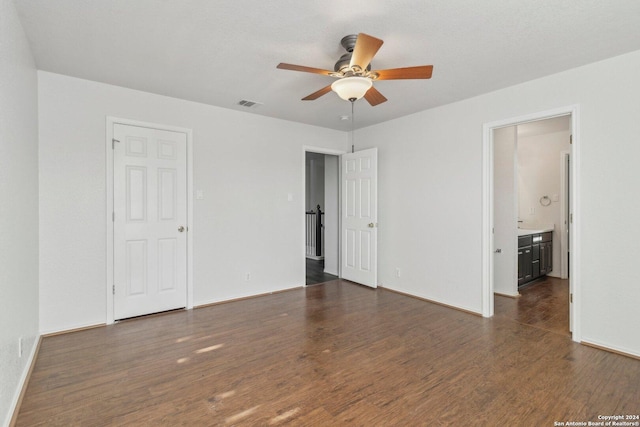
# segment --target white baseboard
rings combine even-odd
[[[19,411],[19,406],[22,400],[23,395],[26,390],[28,380],[32,371],[40,344],[41,339],[41,335],[38,335],[34,341],[29,356],[27,360],[17,388],[16,389],[10,407],[3,425],[5,427],[10,427],[17,417],[17,411]]]
[[[499,292],[494,291],[494,295],[496,295],[513,298],[517,298],[521,296],[519,292],[518,292],[514,294]]]
[[[612,352],[637,359],[640,359],[640,351],[614,345],[597,340],[590,339],[583,336],[581,342],[582,344],[593,347]]]
[[[208,306],[232,302],[259,297],[285,292],[298,289],[302,289],[306,286],[303,285],[291,287],[280,288],[265,292],[244,295],[232,296],[226,298],[209,300],[194,302],[194,309],[202,308]]]

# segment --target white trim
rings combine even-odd
[[[483,127],[482,164],[482,186],[483,190],[482,221],[482,249],[481,253],[482,273],[482,315],[486,317],[494,316],[493,276],[493,257],[492,250],[493,244],[492,221],[494,213],[493,203],[494,197],[493,171],[494,167],[493,150],[493,129],[501,126],[488,126],[486,123]]]
[[[579,109],[577,104],[572,111],[571,116],[571,132],[572,136],[571,153],[570,199],[569,204],[573,222],[569,224],[570,232],[569,246],[571,247],[569,274],[570,292],[573,297],[572,311],[570,315],[572,331],[572,339],[577,342],[580,342],[582,338],[581,329],[581,304],[580,273],[581,247],[580,240],[581,236],[580,232],[581,214],[579,199],[580,189],[579,173],[580,163],[580,136]]]
[[[590,345],[605,349],[608,349],[618,353],[636,358],[640,358],[640,354],[637,350],[608,343],[599,340],[595,340],[588,337],[585,337],[582,341],[583,344]]]
[[[113,248],[114,229],[112,218],[112,213],[114,208],[113,193],[113,179],[114,179],[112,142],[114,125],[119,124],[163,130],[177,132],[186,134],[187,146],[187,251],[187,296],[186,309],[193,309],[193,237],[194,233],[193,220],[193,140],[191,129],[140,121],[106,116],[106,139],[105,143],[106,155],[106,282],[106,324],[113,324],[114,322],[113,276],[114,265]]]
[[[487,317],[494,316],[493,274],[492,237],[491,231],[493,214],[493,129],[561,116],[571,115],[571,132],[573,139],[571,150],[572,167],[570,180],[571,184],[570,206],[574,221],[570,225],[570,245],[572,249],[570,264],[570,291],[573,295],[573,309],[571,313],[572,333],[572,339],[577,342],[581,341],[580,324],[580,279],[579,275],[580,267],[580,238],[579,234],[580,214],[578,195],[580,191],[578,182],[580,162],[579,151],[579,108],[578,104],[483,124],[483,128],[482,167],[483,204],[482,209],[482,316]]]
[[[321,154],[334,155],[339,157],[348,151],[311,146],[302,146],[302,187],[301,208],[300,212],[306,212],[306,153],[311,152]],[[300,215],[300,224],[301,248],[303,272],[306,272],[306,256],[304,255],[306,251],[306,246],[305,237],[306,231],[305,219],[303,215]],[[339,184],[338,195],[338,210],[339,218],[338,229],[341,230],[341,211],[342,207],[341,186]],[[341,277],[341,233],[338,233],[338,277]],[[341,177],[342,171],[340,165],[340,161],[338,167],[339,173],[338,182],[341,182]],[[304,287],[306,284],[306,276],[303,275],[302,281]]]
[[[6,417],[2,425],[6,427],[10,427],[12,419],[17,415],[15,410],[19,410],[18,406],[21,396],[26,390],[30,372],[32,372],[33,365],[37,356],[36,351],[38,350],[41,337],[41,335],[37,335],[34,340],[32,347],[23,367],[23,371],[21,375],[6,415]]]

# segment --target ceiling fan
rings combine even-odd
[[[341,39],[341,44],[347,51],[335,64],[334,71],[284,63],[280,63],[277,68],[281,69],[306,72],[330,76],[338,79],[333,83],[303,98],[302,101],[314,100],[333,90],[343,99],[354,102],[364,96],[371,106],[378,105],[388,100],[373,86],[373,81],[380,80],[413,79],[428,79],[432,77],[433,65],[428,65],[380,70],[371,70],[371,60],[383,44],[382,40],[363,33],[355,35],[348,35]]]

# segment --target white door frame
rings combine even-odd
[[[177,132],[186,134],[187,148],[187,264],[187,309],[193,308],[193,231],[193,159],[192,130],[174,126],[106,116],[106,138],[105,142],[106,162],[106,210],[105,214],[106,224],[106,317],[106,324],[114,324],[114,300],[113,296],[114,276],[114,224],[112,218],[114,207],[114,159],[112,145],[114,124],[119,124],[163,130]]]
[[[302,183],[301,212],[306,212],[306,206],[305,200],[306,192],[306,153],[309,152],[321,154],[335,155],[339,157],[343,154],[347,154],[347,151],[305,145],[302,148]],[[305,217],[301,215],[300,227],[302,263],[303,268],[302,271],[306,273],[306,259],[304,255],[306,244],[305,240],[306,230]],[[338,185],[338,215],[339,213],[338,229],[341,230],[342,196],[341,198],[342,192],[341,185]],[[338,260],[341,261],[341,246],[342,238],[341,233],[338,233]],[[338,182],[341,183],[342,173],[342,169],[340,165],[340,161],[338,161],[339,166],[338,167],[339,171]],[[341,262],[338,262],[338,277],[342,277],[342,273]],[[306,287],[306,276],[303,274],[301,283]]]
[[[501,120],[483,124],[483,146],[482,185],[483,191],[482,224],[482,316],[487,317],[494,316],[494,299],[493,286],[494,264],[492,247],[493,197],[493,129],[571,114],[571,132],[573,136],[571,148],[572,166],[570,180],[570,203],[573,220],[570,226],[570,245],[572,249],[570,263],[570,293],[572,294],[573,308],[570,313],[570,322],[573,328],[572,333],[572,339],[577,342],[581,342],[580,317],[581,305],[579,284],[580,260],[580,237],[579,233],[580,215],[580,208],[578,195],[580,191],[578,179],[580,167],[579,149],[580,145],[579,126],[579,104],[559,108]]]

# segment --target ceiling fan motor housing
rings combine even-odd
[[[353,34],[345,36],[341,40],[341,44],[347,52],[351,53],[354,50],[357,39],[357,34]]]
[[[349,68],[353,51],[355,47],[358,35],[356,34],[352,34],[346,36],[342,38],[340,42],[343,47],[348,53],[342,55],[339,60],[335,63],[334,68],[335,72],[345,71]],[[371,64],[368,65],[365,71],[371,71]]]

